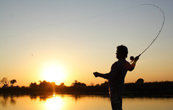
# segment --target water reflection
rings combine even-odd
[[[105,96],[87,95],[80,95],[60,94],[54,94],[50,93],[52,94],[39,94],[19,95],[0,95],[0,110],[10,110],[24,110],[22,109],[29,110],[111,110],[111,108],[109,96]],[[124,110],[169,110],[173,110],[173,104],[172,106],[173,98],[147,98],[144,97],[142,98],[137,97],[139,98],[132,97],[134,98],[124,98],[123,101],[123,106]]]
[[[16,101],[13,95],[8,96],[10,95],[2,95],[2,97],[0,97],[0,104],[4,107],[6,107],[8,103],[9,103],[13,105],[17,104],[16,103]]]
[[[51,110],[61,110],[63,108],[64,104],[64,99],[63,101],[62,97],[59,96],[55,96],[51,98],[50,97],[47,101],[46,99],[45,107],[46,109]]]

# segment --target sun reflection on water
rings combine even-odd
[[[32,97],[28,95],[23,95],[19,96],[13,95],[0,95],[0,110],[111,110],[111,105],[110,100],[108,96],[104,96],[80,95],[75,95],[55,94],[40,94],[35,96],[34,97],[32,93]],[[131,98],[123,98],[123,108],[126,110],[172,110],[172,105],[173,99],[172,97],[168,98],[164,97],[160,98],[161,97],[156,98],[152,97],[153,98],[143,97],[136,97],[138,98],[133,97]],[[15,104],[14,102],[15,100]]]
[[[62,110],[64,106],[64,99],[63,101],[62,97],[54,95],[53,97],[46,100],[45,106],[46,110]]]

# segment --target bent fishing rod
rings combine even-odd
[[[137,56],[136,57],[132,56],[130,58],[131,61],[134,61],[136,59],[134,58],[139,58],[145,51],[146,53],[146,49],[147,51],[156,40],[160,34],[163,28],[165,21],[165,15],[162,9],[156,5],[150,4],[140,4],[143,5],[148,5],[153,6],[159,9],[163,16],[162,26],[161,27],[158,33],[151,43]]]

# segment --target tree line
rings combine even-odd
[[[13,84],[17,82],[17,81],[13,79],[8,82],[12,86],[8,86],[7,83],[2,83],[5,85],[1,88],[0,89],[0,93],[18,93],[22,94],[31,93],[50,92],[64,93],[71,94],[87,94],[108,95],[109,91],[108,82],[106,81],[100,84],[92,85],[94,84],[87,86],[85,83],[79,82],[76,80],[70,85],[72,86],[67,86],[63,83],[59,84],[61,85],[56,85],[55,82],[48,82],[44,80],[43,81],[39,81],[39,85],[35,82],[30,83],[29,87],[22,86],[22,87],[17,86],[13,86]],[[126,83],[124,86],[124,95],[127,96],[155,96],[159,95],[166,96],[172,96],[173,94],[173,81],[155,82],[148,82],[144,83],[144,80],[141,78],[136,81],[137,82],[131,83]],[[5,80],[1,81],[3,80],[0,81],[1,83]]]

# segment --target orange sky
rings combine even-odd
[[[35,1],[22,1],[24,2],[18,1],[0,1],[0,5],[1,9],[0,14],[2,16],[0,20],[0,48],[1,52],[0,57],[0,79],[7,76],[8,80],[15,79],[17,80],[16,85],[23,86],[29,86],[30,82],[35,82],[39,83],[40,80],[49,80],[55,81],[58,85],[62,80],[69,87],[75,80],[86,83],[89,86],[91,83],[98,84],[102,83],[106,80],[99,78],[95,78],[92,73],[96,71],[106,73],[110,71],[111,64],[113,64],[117,59],[115,58],[116,46],[123,44],[129,48],[128,62],[131,55],[139,55],[152,41],[156,36],[159,31],[163,21],[162,14],[156,7],[150,6],[139,6],[139,4],[143,4],[144,1],[135,1],[131,0],[123,1],[77,1],[55,1],[49,2],[45,1],[41,2]],[[145,82],[160,81],[173,81],[172,67],[173,63],[171,58],[173,55],[173,35],[172,31],[173,25],[172,19],[173,19],[172,9],[173,1],[151,0],[145,2],[149,4],[154,4],[160,7],[164,11],[166,19],[165,24],[161,33],[156,41],[140,58],[134,71],[127,73],[126,82],[134,82],[139,78],[143,78]]]

